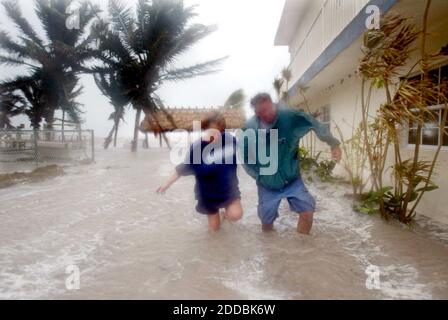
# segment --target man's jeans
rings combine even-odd
[[[258,184],[258,196],[259,198],[258,213],[263,225],[271,225],[278,217],[278,209],[282,199],[287,199],[291,210],[296,213],[314,212],[316,207],[316,202],[313,196],[308,191],[301,178],[297,178],[299,179],[280,190],[270,190]]]

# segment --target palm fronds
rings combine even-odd
[[[26,107],[26,103],[23,97],[13,92],[0,89],[0,129],[10,129],[14,128],[10,120],[14,117],[24,113]]]
[[[384,81],[399,75],[401,68],[406,65],[414,48],[412,47],[420,33],[415,26],[409,23],[409,20],[398,16],[390,16],[383,18],[380,30],[373,29],[368,31],[364,34],[364,47],[363,51],[364,55],[359,67],[361,74],[367,79],[375,80],[378,87],[385,86]]]
[[[246,96],[242,88],[234,92],[229,96],[224,105],[225,108],[242,108],[244,105],[246,101]]]
[[[284,82],[285,81],[281,78],[275,78],[273,82],[273,86],[277,94],[278,99],[279,101],[282,95],[282,89]]]
[[[85,65],[94,55],[93,47],[95,38],[86,34],[87,29],[99,11],[98,7],[94,6],[88,1],[82,1],[76,9],[79,14],[79,28],[70,28],[66,26],[67,20],[70,16],[70,10],[77,2],[73,0],[35,0],[35,12],[45,32],[45,39],[40,37],[24,17],[18,4],[11,0],[6,0],[2,4],[8,16],[18,29],[21,35],[14,39],[4,31],[0,31],[0,63],[7,65],[22,65],[27,67],[27,74],[17,76],[16,81],[9,81],[3,84],[12,90],[19,91],[29,103],[29,108],[27,112],[34,127],[39,127],[40,121],[45,118],[51,127],[55,111],[59,109],[66,113],[75,121],[80,122],[81,105],[75,101],[82,89],[79,85],[79,73],[85,71]]]
[[[198,24],[192,24],[191,20],[195,17],[194,7],[185,7],[183,1],[177,0],[138,0],[135,12],[121,0],[109,0],[109,8],[110,24],[100,21],[94,25],[93,30],[98,46],[95,57],[101,62],[92,68],[92,72],[107,74],[113,72],[122,89],[137,113],[133,147],[135,152],[137,146],[139,119],[139,114],[143,111],[149,116],[153,112],[161,109],[156,93],[164,81],[177,81],[210,74],[217,71],[217,66],[222,62],[224,58],[198,63],[190,66],[176,67],[175,63],[178,58],[196,43],[214,31],[215,27]]]
[[[162,81],[176,81],[185,80],[199,76],[202,76],[212,74],[218,72],[219,70],[214,68],[220,65],[226,57],[214,60],[203,63],[199,63],[188,67],[183,68],[171,69],[167,70],[165,74],[161,75],[160,77]]]

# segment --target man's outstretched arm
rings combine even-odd
[[[320,122],[311,115],[304,113],[302,114],[311,125],[311,129],[315,132],[318,138],[322,141],[328,144],[331,148],[331,153],[333,159],[339,162],[342,156],[342,151],[340,147],[341,142],[333,136],[328,126],[325,125]]]

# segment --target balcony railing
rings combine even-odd
[[[293,76],[293,83],[298,80],[318,57],[343,30],[359,13],[370,0],[326,0],[310,27],[304,38],[295,53],[292,54],[292,58],[290,66]]]

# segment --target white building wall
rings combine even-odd
[[[360,104],[361,80],[357,77],[353,77],[349,80],[345,80],[343,84],[336,85],[328,94],[318,95],[309,100],[312,111],[318,110],[321,106],[330,105],[332,121],[331,129],[335,137],[339,138],[335,127],[337,123],[347,140],[351,136],[353,123],[358,124],[361,119]],[[444,223],[448,225],[448,199],[447,195],[448,185],[448,149],[443,149],[440,154],[436,169],[436,173],[433,178],[435,184],[439,186],[439,189],[428,193],[424,196],[418,207],[418,213],[427,216]],[[375,92],[372,96],[372,106],[379,106],[386,98],[382,92]],[[413,153],[413,146],[407,146],[407,142],[403,141],[402,153],[404,157],[410,158]],[[432,158],[435,152],[433,148],[422,147],[421,156],[424,158]],[[322,151],[324,156],[329,156],[329,147],[323,143],[318,142],[317,147],[318,151]],[[334,172],[338,175],[347,176],[345,170],[339,164]],[[386,174],[386,178],[390,176],[391,171],[390,168]],[[388,164],[389,167],[393,164],[392,159],[389,159]],[[377,108],[371,110],[375,112]],[[391,152],[388,156],[391,157]]]
[[[358,41],[343,53],[308,84],[310,88],[305,94],[312,112],[317,111],[323,106],[330,105],[332,122],[331,128],[334,135],[339,138],[335,123],[340,127],[346,140],[352,136],[353,125],[357,126],[361,119],[361,79],[355,72],[359,60],[360,42]],[[291,85],[297,81],[323,51],[326,47],[364,6],[369,0],[315,0],[310,7],[305,18],[299,26],[293,39],[290,44],[292,80]],[[445,147],[440,153],[436,169],[436,173],[433,177],[434,183],[439,186],[438,190],[427,193],[419,204],[418,213],[425,215],[444,223],[448,224],[448,151]],[[436,52],[448,42],[448,20],[441,18],[446,10],[447,2],[440,0],[436,0],[433,5],[428,33],[429,33],[427,44],[429,51]],[[414,6],[408,6],[409,2],[400,0],[398,7],[391,10],[410,17],[424,2],[414,2]],[[371,103],[373,113],[386,99],[384,91],[375,91],[372,96]],[[411,157],[413,153],[413,146],[407,146],[407,134],[404,130],[403,135],[404,140],[402,149],[403,157]],[[339,14],[327,16],[330,9],[325,14],[324,4],[335,6],[341,4]],[[323,152],[323,156],[329,156],[329,146],[317,141],[317,150]],[[421,156],[431,158],[434,154],[435,148],[422,147]],[[413,65],[420,54],[416,50],[409,66]],[[336,174],[344,174],[344,169],[339,165],[336,170]],[[390,158],[387,162],[390,167],[393,162]],[[355,5],[355,1],[358,8],[347,9]],[[386,173],[386,178],[390,176],[391,170]],[[302,102],[299,96],[298,100],[293,102]],[[340,57],[345,55],[345,59]]]
[[[289,67],[292,71],[293,75],[292,83],[296,82],[310,66],[328,46],[355,17],[370,0],[313,0],[307,9],[307,13],[298,27],[294,37],[289,46],[290,50],[291,62]]]

